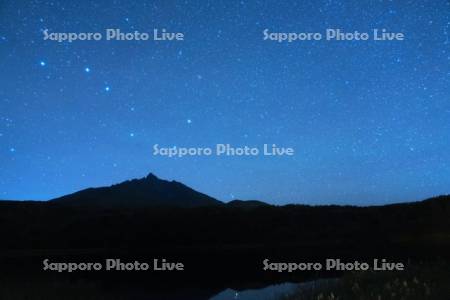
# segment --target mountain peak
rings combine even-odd
[[[106,187],[90,188],[75,193],[51,200],[53,202],[70,205],[83,206],[124,207],[150,207],[148,206],[190,207],[209,206],[222,205],[223,203],[205,194],[199,192],[179,182],[161,179],[152,173],[149,173],[146,177],[139,179],[135,179],[126,181]]]
[[[158,177],[151,172],[145,177],[145,180],[152,181],[160,180]]]

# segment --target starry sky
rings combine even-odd
[[[24,1],[2,0],[0,6],[0,199],[49,199],[92,186],[103,186],[153,173],[162,178],[179,181],[221,200],[242,199],[257,199],[277,204],[294,203],[322,204],[378,204],[416,200],[450,192],[450,2],[442,0],[426,1],[330,1],[316,0],[294,1],[124,1],[119,0],[69,1]],[[265,143],[295,148],[293,157],[193,157],[171,158],[152,155],[152,145],[188,147],[212,147],[218,143],[227,143],[238,146],[260,147]],[[262,31],[267,28],[272,32],[323,32],[328,28],[340,28],[345,31],[371,32],[374,27],[404,33],[405,41],[307,41],[288,43],[263,40]],[[184,41],[78,41],[60,43],[43,39],[43,32],[103,32],[107,28],[118,28],[124,32],[152,32],[154,28],[185,33]]]

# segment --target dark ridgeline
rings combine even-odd
[[[167,207],[198,207],[220,205],[223,203],[209,196],[196,191],[179,182],[162,180],[151,173],[146,177],[141,179],[136,179],[130,180],[107,187],[91,188],[80,191],[75,193],[51,200],[49,202],[56,202],[61,204],[79,206],[123,207],[148,207],[152,206]]]
[[[351,260],[371,257],[388,258],[404,261],[411,259],[430,259],[436,257],[447,257],[450,253],[450,196],[443,196],[419,202],[367,207],[343,206],[319,206],[297,205],[273,206],[260,201],[246,201],[236,200],[226,204],[177,182],[162,180],[151,174],[144,179],[127,181],[108,187],[92,188],[46,202],[0,201],[0,266],[5,276],[0,276],[0,281],[9,280],[10,273],[19,272],[15,277],[20,284],[24,276],[51,276],[41,270],[42,258],[48,258],[55,261],[97,261],[107,257],[147,261],[153,258],[164,258],[185,263],[186,270],[179,274],[131,273],[109,273],[105,274],[79,273],[70,276],[98,276],[97,280],[107,280],[115,287],[114,282],[153,282],[152,291],[158,288],[174,289],[170,284],[176,285],[178,289],[189,288],[200,283],[212,291],[218,291],[227,287],[246,288],[249,281],[260,285],[312,276],[305,273],[282,273],[262,271],[262,260],[269,257],[271,261],[298,262],[320,261],[326,258],[339,258]],[[111,276],[125,276],[110,281]],[[209,299],[206,296],[191,299]],[[65,274],[57,274],[59,279]]]
[[[390,251],[389,246],[409,245],[416,244],[412,252],[439,242],[446,242],[450,229],[450,203],[448,195],[419,202],[366,207],[328,205],[324,206],[293,205],[275,206],[256,200],[247,201],[235,200],[226,204],[209,196],[196,191],[179,182],[162,180],[150,173],[146,178],[127,181],[107,187],[91,188],[45,202],[0,201],[0,233],[4,242],[0,249],[92,249],[96,248],[113,249],[173,249],[178,248],[200,249],[227,247],[234,250],[245,249],[272,250],[276,252],[283,247],[296,251],[301,250],[303,256],[329,253],[330,246],[353,256],[357,251],[353,246],[372,252],[379,248]]]
[[[257,200],[233,200],[229,202],[228,201],[227,206],[232,207],[248,208],[248,209],[260,207],[265,206],[270,206],[270,205],[264,202]]]

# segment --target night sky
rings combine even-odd
[[[107,185],[153,173],[162,178],[180,181],[198,190],[224,201],[235,199],[258,199],[277,204],[292,202],[314,204],[376,204],[415,200],[450,192],[450,1],[424,1],[88,1],[25,1],[1,0],[0,8],[0,199],[48,199],[88,187]],[[194,157],[172,158],[152,155],[152,145],[188,147],[213,147],[218,143],[228,143],[234,146],[260,147],[265,143],[295,148],[295,155],[282,157]],[[347,32],[371,32],[375,28],[404,33],[405,41],[300,41],[289,43],[263,40],[263,30],[267,28],[272,32],[323,32],[328,28],[340,28]],[[153,32],[154,28],[185,33],[184,41],[78,41],[61,43],[44,39],[44,32],[103,32],[108,28],[117,28],[124,32]]]

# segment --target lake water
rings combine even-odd
[[[313,281],[298,283],[290,283],[276,284],[268,286],[264,288],[258,289],[252,289],[241,291],[237,291],[230,289],[225,290],[209,299],[211,300],[275,300],[279,299],[284,296],[287,296],[292,294],[299,289],[310,289],[319,288],[325,284],[328,284],[335,280],[328,280],[322,279]]]
[[[260,289],[249,290],[239,291],[235,291],[231,289],[228,289],[213,297],[209,300],[230,300],[234,299],[243,300],[266,300],[279,299],[281,296],[290,294],[298,288],[298,285],[293,283],[286,283],[284,284],[279,284],[270,286]]]

